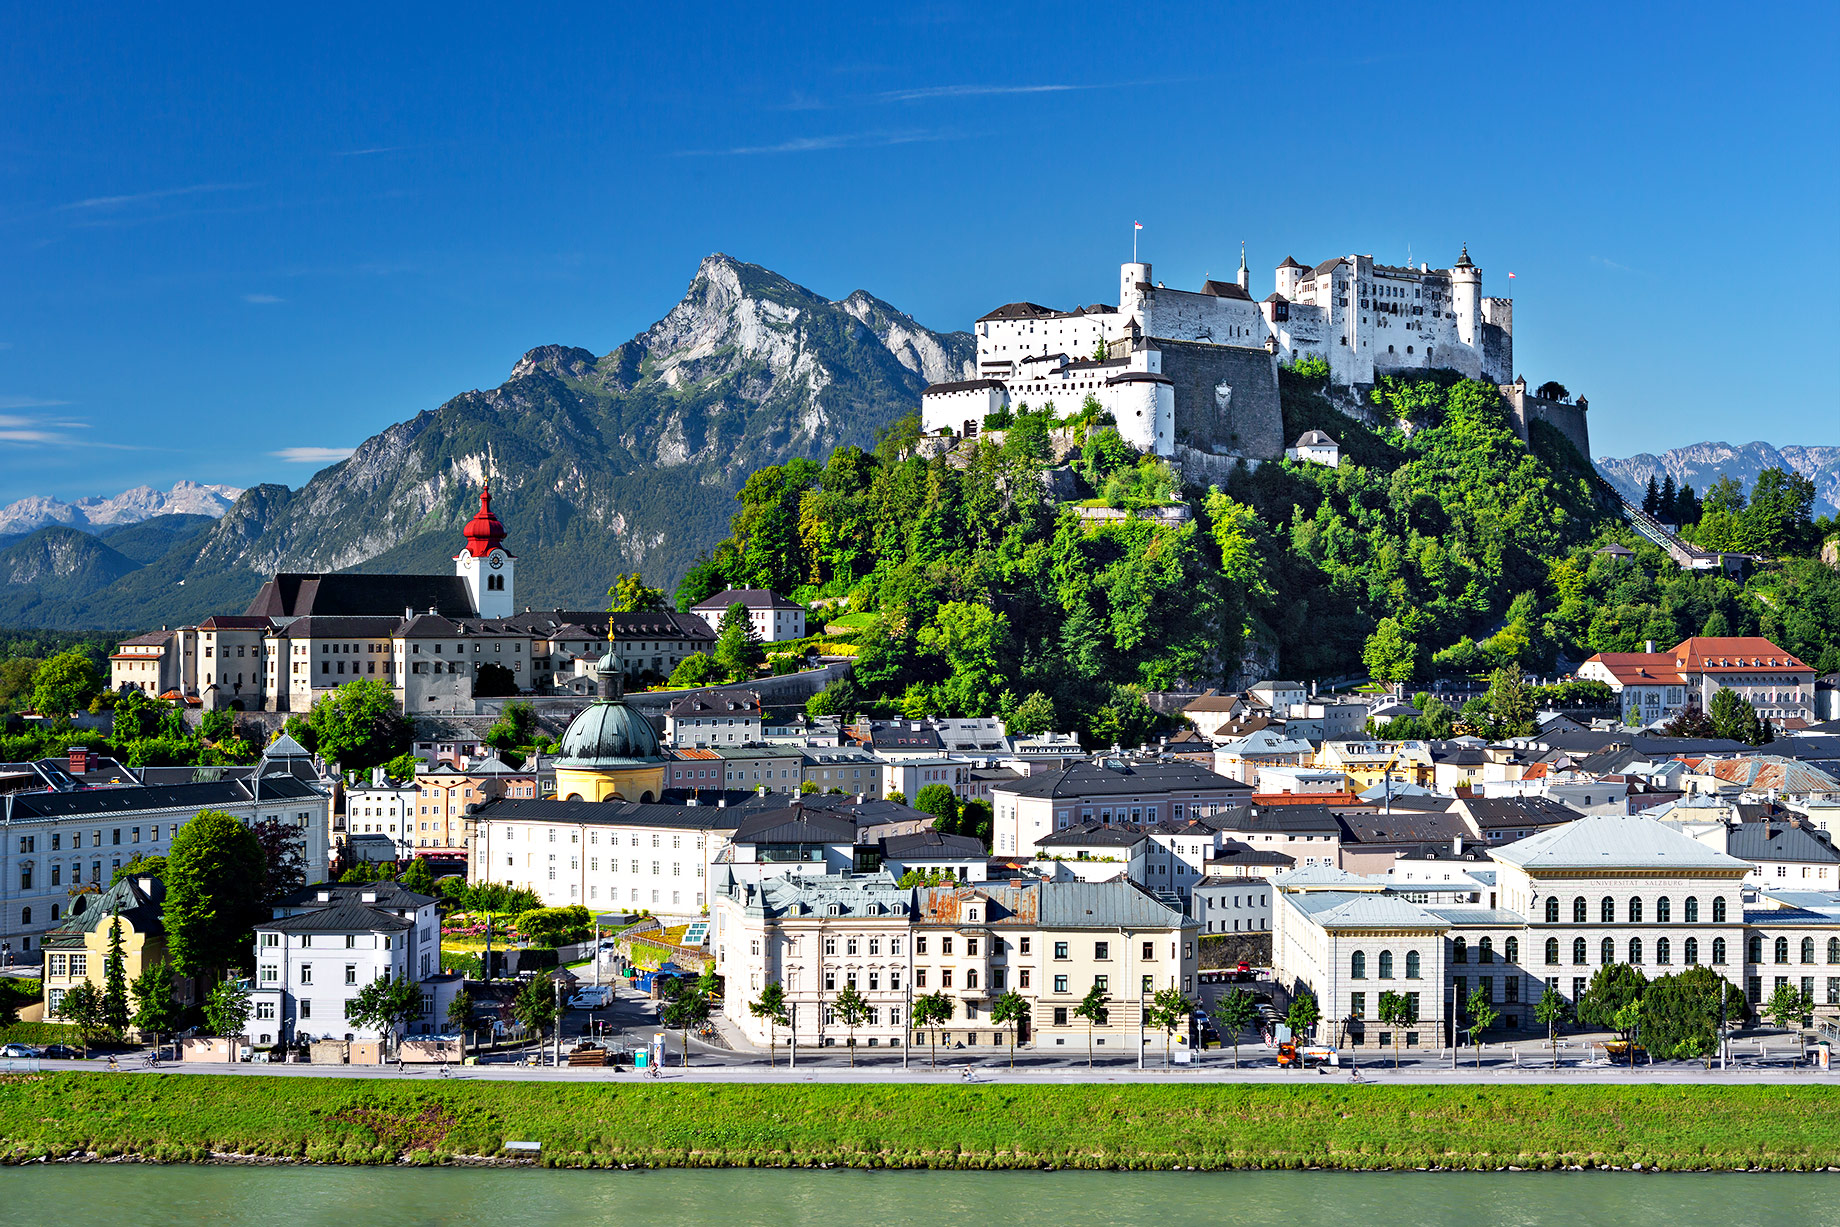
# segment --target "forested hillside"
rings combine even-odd
[[[1086,439],[1070,466],[1088,495],[1154,485],[1163,465],[1131,456],[1100,416],[1055,421],[1052,405],[930,459],[916,454],[916,424],[898,424],[872,452],[840,447],[824,464],[801,460],[756,471],[739,494],[732,535],[690,571],[676,595],[683,608],[726,586],[770,587],[821,607],[817,621],[853,613],[856,677],[816,700],[815,707],[964,715],[1024,712],[1025,728],[1051,720],[1103,740],[1135,741],[1152,723],[1143,690],[1250,680],[1244,669],[1309,679],[1371,674],[1397,682],[1485,672],[1503,664],[1545,670],[1561,660],[1704,633],[1764,633],[1813,661],[1840,653],[1840,578],[1813,559],[1792,558],[1741,583],[1679,571],[1597,502],[1587,462],[1559,434],[1539,426],[1529,447],[1514,434],[1492,385],[1448,377],[1384,381],[1374,394],[1373,427],[1352,420],[1324,399],[1320,365],[1306,364],[1281,376],[1287,437],[1318,426],[1342,442],[1341,468],[1284,462],[1237,470],[1224,488],[1184,488],[1192,521],[1082,521],[1076,503],[1052,498],[1055,428]],[[1612,539],[1638,549],[1634,564],[1593,553]]]

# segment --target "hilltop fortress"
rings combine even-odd
[[[928,386],[922,397],[922,424],[927,433],[976,434],[987,414],[1051,401],[1062,414],[1073,411],[1090,395],[1111,412],[1124,439],[1143,450],[1207,467],[1210,459],[1277,459],[1286,447],[1277,390],[1277,366],[1313,356],[1328,362],[1332,384],[1363,392],[1381,375],[1445,369],[1499,384],[1521,437],[1535,417],[1553,421],[1587,457],[1582,405],[1560,404],[1529,396],[1513,372],[1512,300],[1482,295],[1482,274],[1465,249],[1449,269],[1388,266],[1362,255],[1341,256],[1308,268],[1287,257],[1275,270],[1275,290],[1261,302],[1253,299],[1243,252],[1236,282],[1208,280],[1197,290],[1171,289],[1153,280],[1150,262],[1121,265],[1118,302],[1059,311],[1028,302],[1007,303],[976,321],[977,379]]]

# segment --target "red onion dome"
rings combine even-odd
[[[500,546],[506,534],[504,526],[491,511],[489,499],[489,485],[482,488],[479,512],[466,524],[464,532],[467,543],[467,549],[474,557],[483,557],[496,547]]]

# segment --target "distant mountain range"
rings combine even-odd
[[[1815,515],[1840,514],[1840,446],[1811,446],[1789,445],[1778,448],[1760,441],[1737,446],[1723,442],[1703,442],[1667,451],[1659,455],[1644,453],[1621,459],[1600,456],[1595,463],[1599,471],[1627,496],[1641,500],[1651,474],[1658,482],[1671,475],[1676,485],[1691,484],[1701,496],[1724,475],[1741,481],[1748,491],[1761,471],[1773,467],[1800,473],[1812,479],[1816,492]]]
[[[55,524],[92,529],[136,523],[158,516],[178,514],[221,517],[243,491],[232,486],[180,481],[169,492],[142,485],[108,498],[90,497],[71,502],[46,497],[29,497],[0,508],[0,539],[15,538]]]
[[[143,517],[136,536],[90,535],[59,519],[0,550],[0,625],[135,629],[241,610],[272,571],[356,570],[448,573],[482,481],[491,476],[495,511],[508,527],[507,547],[518,557],[518,604],[599,608],[615,572],[641,569],[650,583],[672,585],[697,555],[726,535],[735,492],[755,469],[801,456],[821,459],[842,443],[871,444],[877,432],[916,408],[928,383],[968,378],[976,362],[970,333],[935,333],[863,290],[833,302],[763,268],[717,254],[703,261],[684,299],[650,329],[604,355],[553,344],[528,351],[499,388],[462,394],[364,441],[349,459],[321,471],[298,490],[267,484],[241,491],[215,521]]]

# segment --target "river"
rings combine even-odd
[[[887,1173],[720,1170],[634,1172],[104,1165],[0,1167],[0,1227],[30,1227],[103,1217],[157,1227],[345,1227],[365,1223],[404,1227],[585,1227],[590,1224],[823,1224],[1018,1227],[1114,1225],[1283,1227],[1287,1224],[1408,1224],[1412,1227],[1510,1227],[1555,1223],[1567,1227],[1717,1224],[1721,1227],[1815,1227],[1840,1223],[1840,1178],[1818,1175],[1574,1173]]]

